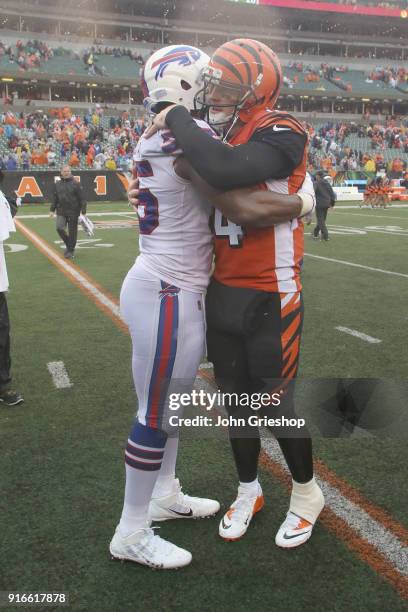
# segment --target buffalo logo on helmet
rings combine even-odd
[[[168,52],[163,56],[152,64],[152,69],[158,67],[155,76],[155,81],[162,77],[167,66],[172,63],[176,63],[180,66],[189,66],[196,62],[200,59],[201,55],[200,51],[188,46],[180,46]]]

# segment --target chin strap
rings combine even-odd
[[[230,125],[227,129],[223,138],[223,142],[226,143],[227,143],[227,139],[229,134],[234,127],[239,118],[239,116],[237,112]]]

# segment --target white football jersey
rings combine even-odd
[[[169,130],[158,131],[150,139],[140,138],[134,156],[139,182],[139,204],[138,209],[140,237],[139,242],[140,254],[136,261],[136,269],[140,266],[158,278],[186,290],[202,292],[208,285],[212,259],[213,245],[209,222],[211,206],[203,196],[187,181],[177,175],[174,169],[174,163],[177,156],[182,153],[177,147],[174,138]],[[206,122],[196,121],[203,129],[210,130]]]
[[[8,202],[3,193],[0,190],[0,292],[4,292],[8,291],[9,285],[7,273],[6,262],[4,252],[3,242],[9,238],[10,232],[14,232],[16,231]]]

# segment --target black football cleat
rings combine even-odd
[[[0,392],[0,402],[2,402],[9,406],[14,406],[24,402],[24,398],[21,394],[17,392],[12,390],[7,390],[9,391],[4,391]]]

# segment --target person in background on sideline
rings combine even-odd
[[[324,178],[324,173],[321,171],[317,171],[314,186],[316,198],[316,215],[317,223],[313,231],[313,238],[318,240],[320,232],[322,236],[322,240],[327,241],[329,240],[328,230],[326,225],[326,221],[328,210],[334,206],[337,197],[330,183]]]
[[[78,220],[80,214],[86,214],[86,204],[80,184],[73,178],[70,166],[66,164],[61,167],[61,180],[57,182],[55,186],[54,199],[50,209],[50,217],[56,216],[56,228],[57,232],[65,244],[66,248],[64,252],[64,257],[68,259],[73,259],[77,240]],[[68,224],[68,235],[65,230]]]

